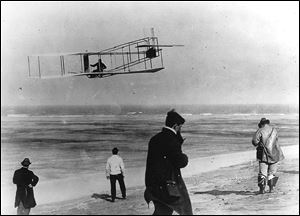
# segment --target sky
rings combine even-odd
[[[23,2],[1,1],[1,106],[12,105],[123,105],[210,104],[299,104],[299,2],[277,2],[197,2],[193,1],[173,2],[70,2]],[[83,77],[41,80],[29,78],[27,56],[40,53],[99,51],[123,43],[144,37],[146,32],[153,27],[160,44],[183,44],[185,47],[164,48],[163,52],[164,70],[153,74],[120,75],[101,79],[90,79]]]

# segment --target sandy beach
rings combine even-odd
[[[153,202],[147,204],[144,198],[146,166],[149,151],[154,141],[154,165],[159,167],[149,177],[156,182],[155,175],[161,171],[166,173],[165,181],[173,165],[155,158],[162,152],[177,150],[170,137],[164,136],[165,129],[183,137],[179,149],[189,158],[186,167],[182,168],[180,178],[184,179],[194,215],[299,215],[299,48],[299,3],[290,1],[266,2],[242,2],[202,1],[190,3],[182,2],[135,2],[127,1],[116,4],[110,1],[76,1],[16,2],[2,1],[1,32],[3,45],[1,51],[1,125],[1,215],[17,215],[20,197],[24,205],[34,197],[36,204],[30,211],[30,215],[152,215],[155,209]],[[271,128],[277,131],[277,140],[283,152],[284,159],[278,163],[278,183],[273,193],[259,194],[258,180],[259,164],[256,158],[256,147],[252,143],[262,132],[261,142],[265,142],[265,137]],[[119,182],[116,182],[116,196],[111,197],[111,179],[105,175],[120,173],[115,164],[107,168],[115,147],[124,163],[123,173],[127,199],[122,198]],[[30,165],[24,167],[23,159],[30,160]],[[265,131],[260,131],[265,122],[268,126]],[[27,188],[33,186],[33,195]]]
[[[257,195],[257,179],[258,165],[255,159],[255,151],[250,151],[216,156],[191,160],[189,166],[183,170],[183,174],[190,196],[192,202],[193,212],[198,215],[207,214],[299,214],[299,146],[288,146],[283,148],[286,159],[280,163],[278,174],[279,180],[274,192],[261,195]],[[100,215],[104,214],[121,215],[147,215],[152,214],[154,209],[151,202],[149,208],[143,198],[144,186],[139,182],[134,182],[137,186],[133,186],[133,182],[127,181],[127,192],[128,196],[126,200],[117,199],[115,203],[110,202],[109,193],[109,187],[102,191],[94,188],[94,192],[77,198],[45,204],[40,204],[36,207],[32,209],[31,214],[65,214],[63,215],[74,214],[78,215],[85,214]],[[117,186],[117,196],[121,196]]]

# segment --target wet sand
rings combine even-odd
[[[222,156],[208,157],[211,159],[209,163],[217,165],[210,168],[206,168],[205,172],[195,171],[192,166],[183,173],[184,178],[190,195],[194,214],[200,215],[207,214],[272,214],[276,215],[285,214],[299,214],[299,146],[293,146],[289,151],[285,151],[286,159],[280,163],[278,172],[279,180],[273,193],[268,193],[261,195],[257,195],[258,188],[257,184],[258,162],[252,159],[244,158],[242,154],[234,154],[230,157],[226,156],[227,161],[237,161],[234,165],[229,162],[222,163]],[[85,214],[94,215],[101,215],[105,214],[116,215],[148,215],[153,213],[154,210],[152,202],[149,208],[143,198],[144,186],[127,186],[127,200],[116,199],[115,203],[110,203],[109,190],[99,191],[95,188],[94,192],[76,199],[62,201],[55,203],[39,205],[31,210],[31,214],[46,214],[81,215]],[[117,186],[117,197],[121,197],[119,189]],[[243,159],[247,161],[242,163]],[[193,161],[193,165],[197,161]]]

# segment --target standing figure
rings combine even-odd
[[[15,207],[18,207],[17,212],[18,215],[29,215],[30,211],[30,209],[36,206],[36,202],[34,197],[33,188],[38,183],[39,179],[33,172],[28,169],[31,163],[29,159],[25,158],[21,163],[23,167],[19,169],[14,172],[13,181],[13,183],[17,185],[17,188],[15,200]]]
[[[181,135],[181,128],[185,121],[185,119],[172,109],[167,115],[165,122],[165,127],[163,127],[162,131],[151,138],[148,147],[148,151],[146,165],[145,179],[146,189],[144,195],[145,200],[148,204],[152,200],[155,208],[154,215],[171,215],[175,210],[178,214],[189,215],[193,215],[191,203],[188,192],[182,177],[180,169],[188,165],[188,156],[182,152],[182,145],[184,140]]]
[[[284,159],[284,156],[278,142],[278,134],[277,130],[269,125],[270,121],[266,118],[262,118],[258,125],[259,128],[254,135],[252,139],[252,143],[256,148],[257,151],[256,156],[259,163],[259,171],[258,178],[259,194],[265,194],[265,188],[267,183],[269,187],[269,192],[272,192],[273,188],[276,184],[279,177],[275,176],[278,168],[278,162]]]
[[[112,149],[112,153],[113,155],[109,158],[108,158],[106,166],[106,175],[107,179],[110,179],[111,189],[111,196],[112,200],[110,201],[114,202],[116,197],[116,180],[118,180],[122,195],[123,199],[126,199],[126,189],[124,181],[125,171],[123,160],[120,156],[117,155],[119,150],[117,149],[119,148],[114,148]]]

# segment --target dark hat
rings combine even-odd
[[[271,124],[270,123],[270,121],[269,120],[265,118],[261,118],[260,123],[259,121],[259,125]]]
[[[179,124],[177,125],[184,124],[185,120],[183,117],[176,112],[175,111],[173,108],[172,110],[167,113],[166,121],[165,122],[166,126],[172,127],[175,124]]]
[[[30,158],[25,158],[21,163],[21,165],[25,166],[29,166],[31,163],[29,159]]]
[[[118,147],[117,149],[116,147],[112,149],[112,153],[115,154],[117,154],[119,150],[118,151]]]

